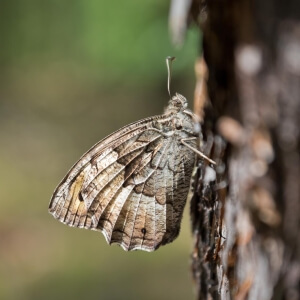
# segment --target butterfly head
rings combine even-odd
[[[183,96],[177,93],[176,93],[169,102],[167,109],[168,112],[177,112],[181,110],[185,110],[187,108],[188,102],[187,104],[187,99]]]

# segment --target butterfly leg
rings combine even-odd
[[[202,152],[191,146],[187,143],[186,142],[186,141],[195,140],[196,138],[197,137],[192,137],[190,138],[185,138],[181,140],[181,143],[193,151],[201,157],[208,161],[210,163],[214,165],[216,165],[216,162],[212,160],[202,153]]]

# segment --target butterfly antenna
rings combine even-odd
[[[168,72],[168,85],[167,83],[168,92],[171,99],[170,85],[171,83],[172,67],[171,69],[172,65],[172,62],[177,58],[169,56],[166,59],[167,68]]]

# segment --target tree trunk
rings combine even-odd
[[[194,20],[203,33],[203,60],[196,61],[197,85],[195,91],[195,112],[202,117],[203,152],[218,163],[214,169],[204,161],[199,161],[197,175],[194,184],[194,194],[191,205],[192,228],[194,239],[194,250],[192,254],[192,268],[199,299],[249,299],[253,300],[284,299],[300,299],[300,191],[300,146],[299,139],[300,97],[300,2],[296,0],[285,1],[257,0],[206,0],[208,1],[194,0],[190,3],[186,0],[186,20]],[[180,40],[180,33],[171,22],[176,40]],[[173,1],[173,7],[180,1]]]

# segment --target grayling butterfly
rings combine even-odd
[[[181,94],[177,94],[171,98],[163,115],[150,117],[133,123],[124,127],[100,141],[81,157],[57,187],[52,197],[49,208],[50,213],[58,220],[70,226],[101,231],[109,244],[115,243],[121,245],[124,250],[137,250],[154,251],[160,246],[171,242],[178,236],[183,211],[188,194],[191,176],[195,161],[195,153],[201,155],[211,163],[213,162],[196,149],[196,139],[198,135],[194,128],[193,113],[187,109],[187,100]],[[168,89],[170,94],[170,63],[174,58],[167,57],[168,71]]]

